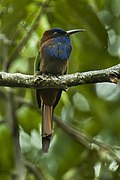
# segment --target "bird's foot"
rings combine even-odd
[[[39,75],[42,75],[41,71],[36,71],[34,75],[34,83],[38,82],[41,78],[40,79]]]

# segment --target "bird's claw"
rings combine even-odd
[[[34,75],[34,83],[38,82],[40,79],[39,75],[43,74],[39,71],[36,71]]]
[[[110,75],[110,81],[113,83],[117,84],[119,79],[118,77],[118,73],[114,72]]]
[[[38,82],[39,78],[39,77],[35,75],[34,78],[34,83]]]

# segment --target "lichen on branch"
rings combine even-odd
[[[78,72],[73,74],[69,74],[60,76],[42,75],[36,75],[38,76],[31,75],[27,75],[19,73],[12,73],[0,72],[0,86],[14,87],[27,88],[33,88],[37,89],[37,88],[41,89],[48,88],[56,88],[65,90],[69,87],[85,84],[98,83],[102,82],[106,82],[117,83],[120,78],[120,64],[116,64],[118,65],[112,66],[112,67],[100,70],[89,71],[87,72],[81,72],[83,73]]]

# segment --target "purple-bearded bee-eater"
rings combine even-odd
[[[82,32],[86,30],[82,29],[78,29],[66,31],[62,29],[58,28],[54,28],[49,30],[45,31],[41,39],[39,47],[39,52],[36,58],[35,63],[34,70],[35,75],[39,74],[54,75],[62,75],[66,74],[67,70],[67,66],[70,54],[72,49],[70,41],[70,35],[78,32]],[[61,89],[52,88],[44,89],[38,89],[36,90],[36,94],[37,102],[40,109],[42,106],[42,151],[44,152],[48,152],[48,150],[50,143],[52,132],[53,113],[54,109],[58,103],[59,100],[61,96],[62,91]]]

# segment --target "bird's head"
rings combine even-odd
[[[65,36],[70,36],[72,34],[79,32],[83,32],[86,30],[84,29],[78,29],[70,30],[66,31],[60,28],[52,28],[52,29],[45,31],[42,38],[42,41],[44,41],[58,37]]]
[[[79,32],[82,32],[86,30],[82,29],[78,29],[66,31],[62,29],[58,28],[54,28],[49,30],[48,30],[44,32],[43,36],[40,43],[40,48],[41,54],[45,54],[43,55],[48,56],[50,57],[59,60],[57,59],[62,60],[68,60],[71,52],[72,51],[72,47],[71,45],[69,36],[72,34]]]

